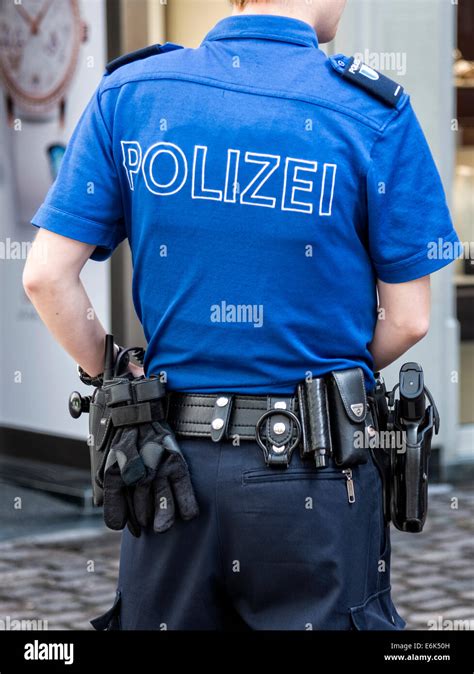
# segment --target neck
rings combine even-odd
[[[261,0],[257,1],[249,1],[242,10],[234,6],[233,15],[274,15],[288,17],[306,22],[313,28],[317,22],[315,3],[298,0]]]

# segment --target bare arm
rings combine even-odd
[[[91,304],[90,300],[80,279],[81,271],[96,246],[79,242],[40,228],[28,257],[23,274],[23,283],[25,291],[46,326],[55,338],[76,362],[89,374],[93,376],[103,371],[103,365],[105,331]]]
[[[430,316],[430,277],[426,276],[406,283],[388,284],[378,280],[379,306],[379,317],[373,339],[369,347],[374,359],[374,370],[378,371],[389,365],[425,336],[428,331]]]

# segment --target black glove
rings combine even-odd
[[[132,486],[146,475],[146,469],[138,453],[135,439],[139,429],[119,428],[114,434],[103,470],[103,477],[101,481],[103,490],[104,521],[109,528],[115,530],[121,530],[127,525],[133,535],[138,537],[140,533],[140,527],[135,514],[133,503],[133,495]]]
[[[104,492],[104,520],[109,529],[122,530],[126,524],[133,535],[140,536],[140,527],[146,527],[153,523],[154,530],[161,533],[167,530],[174,524],[176,509],[184,520],[195,518],[199,512],[187,465],[170,427],[161,417],[158,404],[159,398],[145,398],[143,392],[150,382],[157,388],[157,382],[141,377],[135,379],[129,374],[106,383],[104,389],[110,389],[108,396],[109,419],[113,427],[109,436],[108,451],[98,472],[97,479]],[[144,411],[147,422],[140,417]],[[153,414],[148,414],[148,402]],[[123,396],[127,401],[121,402]]]
[[[188,467],[171,429],[166,422],[154,422],[140,430],[139,455],[146,469],[146,474],[136,485],[133,498],[135,512],[138,523],[144,528],[152,523],[155,532],[165,532],[174,524],[176,509],[183,520],[189,520],[199,515],[199,510],[191,480]]]

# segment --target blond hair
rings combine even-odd
[[[232,4],[236,5],[237,7],[242,8],[247,4],[249,0],[230,0]]]

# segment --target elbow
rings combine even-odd
[[[42,286],[41,277],[28,267],[28,263],[23,270],[22,281],[23,288],[26,294],[29,298],[37,292],[39,287]]]
[[[424,320],[420,319],[413,324],[410,328],[408,333],[411,340],[413,340],[413,344],[414,344],[422,340],[427,334],[429,330],[429,319]]]
[[[39,270],[27,262],[23,271],[22,280],[23,288],[27,296],[31,299],[32,296],[37,295],[40,291],[44,289],[48,282],[45,273],[41,270]]]
[[[45,292],[49,292],[60,284],[60,280],[56,275],[52,275],[49,269],[30,264],[27,262],[23,271],[22,280],[23,289],[29,298],[35,297]]]
[[[409,320],[404,319],[396,323],[396,328],[399,333],[403,334],[406,340],[412,345],[416,344],[426,336],[429,330],[430,324],[429,316],[419,315]]]

